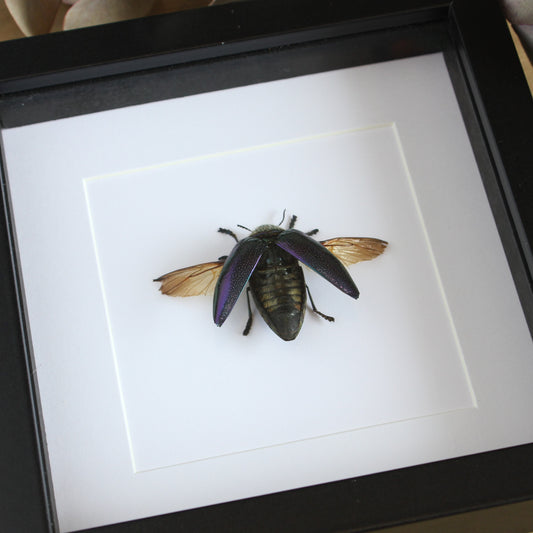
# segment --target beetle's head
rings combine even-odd
[[[261,225],[254,229],[251,233],[252,237],[254,235],[265,233],[270,234],[270,233],[274,234],[283,230],[284,229],[279,226],[268,224],[263,224],[265,225]]]

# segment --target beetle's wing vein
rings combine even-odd
[[[161,282],[160,291],[164,294],[171,296],[178,296],[185,297],[210,294],[213,291],[223,265],[224,261],[216,261],[195,265],[166,273],[153,281]]]
[[[346,266],[359,262],[373,259],[382,254],[385,250],[388,244],[387,242],[376,238],[348,237],[339,237],[320,242]]]

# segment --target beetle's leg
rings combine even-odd
[[[293,214],[290,220],[288,228],[290,229],[294,228],[297,218],[297,216]]]
[[[294,214],[291,218],[289,225],[289,229],[290,229],[294,228],[297,218],[296,214],[295,216]],[[317,234],[319,230],[315,228],[315,229],[312,230],[308,232],[306,232],[306,235],[311,236]]]
[[[219,232],[230,236],[236,240],[236,242],[240,242],[239,241],[237,237],[234,232],[228,229],[223,228],[219,228],[218,231]]]
[[[317,313],[320,316],[327,320],[332,322],[335,320],[334,317],[329,316],[324,314],[317,310],[317,309],[312,298],[308,285],[306,284],[307,293],[308,293],[313,312]]]
[[[247,287],[247,293],[246,291],[247,299],[247,303],[248,307],[249,317],[244,330],[243,333],[244,336],[248,335],[250,331],[252,325],[253,319],[250,302],[250,287]]]

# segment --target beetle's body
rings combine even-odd
[[[276,237],[283,231],[282,227],[261,232],[254,232],[253,236],[270,241],[259,262],[249,279],[249,286],[257,308],[265,321],[273,331],[277,333],[283,340],[292,340],[298,335],[304,320],[306,301],[306,289],[303,271],[295,257],[274,244]]]
[[[296,218],[293,217],[288,229],[270,225],[262,225],[255,229],[250,236],[240,241],[228,230],[222,230],[235,238],[237,243],[225,261],[215,287],[214,302],[214,320],[217,325],[222,325],[232,309],[247,282],[261,314],[271,329],[284,340],[294,340],[300,331],[305,313],[306,293],[305,279],[299,261],[311,267],[345,293],[354,298],[359,297],[359,292],[347,270],[338,258],[319,242],[302,232],[293,228]],[[327,320],[334,319],[319,312],[312,303],[313,310]],[[247,334],[251,323],[251,313],[245,332]]]
[[[387,243],[379,239],[369,238],[336,238],[320,242],[310,237],[319,230],[304,233],[293,228],[297,217],[292,216],[288,229],[272,225],[261,225],[240,241],[231,230],[219,228],[219,232],[229,235],[237,242],[230,254],[215,261],[173,271],[156,279],[163,284],[160,289],[164,294],[175,296],[189,296],[209,293],[214,287],[213,318],[216,325],[221,326],[230,314],[241,293],[247,285],[249,318],[243,334],[247,335],[253,322],[249,298],[250,291],[261,315],[270,328],[283,340],[294,340],[302,327],[308,293],[313,312],[330,321],[335,320],[317,310],[305,281],[300,262],[313,269],[321,276],[352,298],[358,298],[359,292],[345,266],[377,257],[385,250]]]

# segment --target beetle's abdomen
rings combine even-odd
[[[256,305],[265,321],[274,332],[284,340],[293,340],[298,334],[301,328],[305,314],[306,296],[305,282],[303,272],[297,261],[291,258],[290,264],[281,264],[269,265],[270,261],[265,261],[257,267],[249,281]]]

